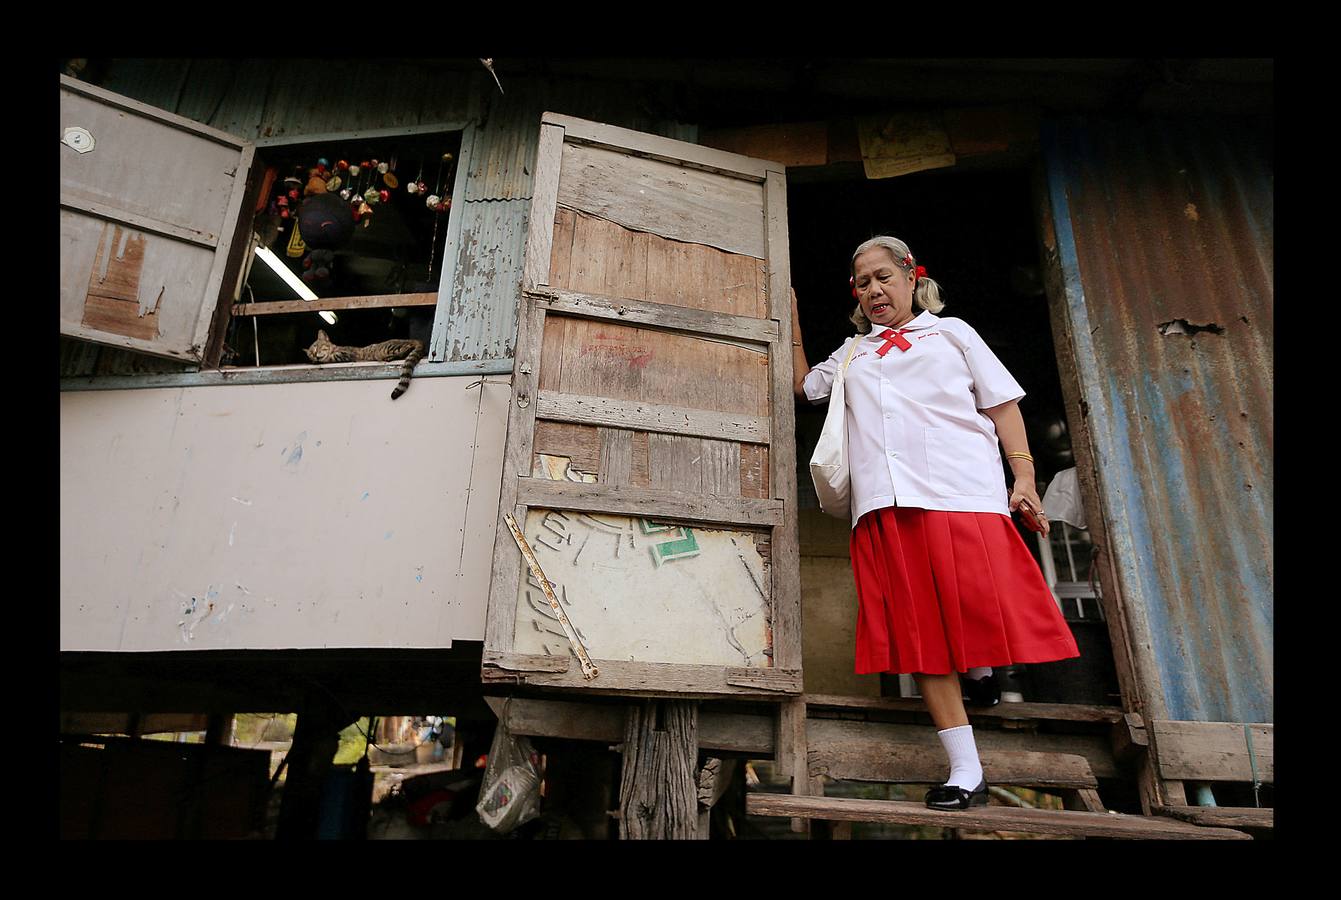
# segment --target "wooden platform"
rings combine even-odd
[[[976,831],[1015,831],[1042,834],[1060,834],[1110,838],[1137,839],[1250,840],[1250,835],[1228,828],[1198,826],[1166,816],[1138,816],[1110,813],[1029,809],[990,806],[951,812],[928,809],[920,802],[811,797],[755,792],[746,796],[746,814],[824,820],[909,825],[926,825],[961,828]]]
[[[1156,814],[1169,817],[1199,825],[1235,828],[1274,829],[1274,810],[1270,808],[1225,807],[1175,806],[1153,807]]]

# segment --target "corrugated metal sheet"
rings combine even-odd
[[[1066,276],[1077,360],[1114,554],[1125,603],[1150,645],[1167,717],[1183,720],[1273,722],[1273,201],[1269,133],[1248,123],[1088,122],[1050,127],[1045,140],[1059,247]]]
[[[530,199],[506,200],[467,202],[454,206],[453,213],[462,216],[459,250],[446,335],[445,360],[490,359],[510,358],[515,352],[518,309]]]
[[[465,193],[466,201],[530,199],[535,179],[532,171],[539,141],[540,121],[543,110],[531,100],[507,101],[495,97],[491,103],[470,161]]]

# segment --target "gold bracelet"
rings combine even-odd
[[[1006,459],[1017,458],[1025,459],[1032,463],[1035,461],[1032,455],[1026,452],[1010,452],[1006,454]]]

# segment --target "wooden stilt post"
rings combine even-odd
[[[339,746],[339,731],[352,719],[334,708],[323,696],[311,695],[298,713],[295,731],[288,757],[287,772],[276,833],[277,840],[312,839],[317,833],[321,797],[327,774]]]
[[[695,839],[699,833],[697,767],[698,749],[698,701],[650,699],[629,705],[625,726],[620,791],[620,839]]]

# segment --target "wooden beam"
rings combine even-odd
[[[535,175],[531,201],[522,286],[523,291],[533,290],[539,285],[549,283],[551,261],[564,138],[564,127],[542,122],[534,171]]]
[[[1167,818],[1073,811],[1063,811],[987,806],[958,811],[932,810],[917,802],[810,797],[757,792],[746,795],[746,814],[813,818],[834,821],[858,821],[905,825],[928,825],[977,831],[1019,831],[1042,834],[1075,834],[1098,837],[1136,839],[1251,840],[1251,836],[1231,829],[1201,827]]]
[[[835,779],[890,783],[942,783],[948,771],[948,759],[942,746],[929,744],[887,744],[851,738],[840,742],[812,741],[808,761],[809,772],[812,777],[824,776]],[[990,784],[1011,785],[1042,789],[1065,789],[1097,788],[1097,780],[1086,758],[1080,755],[1022,750],[994,750],[979,751],[986,779]]]
[[[439,295],[435,292],[421,293],[374,295],[322,298],[310,301],[305,300],[289,301],[266,301],[232,305],[233,316],[253,316],[355,309],[418,306],[432,306],[437,304]]]
[[[1107,735],[1033,733],[1017,730],[975,729],[974,736],[979,752],[1002,750],[1083,755],[1098,778],[1121,778],[1127,774],[1114,763]],[[930,745],[932,752],[943,752],[934,725],[845,720],[810,717],[807,728],[808,742],[811,750],[863,744],[876,747],[907,743]]]
[[[1149,737],[1142,718],[1138,713],[1126,713],[1121,720],[1113,724],[1111,735],[1115,758],[1121,762],[1132,762],[1149,749]]]
[[[975,719],[1041,720],[1110,723],[1123,721],[1123,710],[1117,707],[1070,704],[1027,703],[1001,703],[994,707],[982,709],[973,709],[972,714]],[[877,711],[926,713],[924,700],[914,698],[864,697],[853,697],[836,695],[806,694],[805,699],[809,710]]]
[[[699,524],[710,523],[738,526],[763,526],[780,524],[782,516],[781,502],[774,500],[696,496],[677,492],[623,487],[613,490],[603,485],[560,482],[537,478],[517,478],[517,503],[524,506],[637,516],[667,521],[686,520]]]
[[[633,299],[616,298],[564,290],[528,292],[539,304],[556,313],[613,321],[625,324],[637,324],[712,338],[729,337],[759,344],[766,344],[778,341],[778,326],[776,321]]]
[[[762,444],[770,443],[770,418],[741,414],[737,415],[633,401],[548,392],[540,392],[537,397],[536,419],[674,434],[708,437],[717,440],[728,440]]]
[[[72,194],[62,193],[59,207],[87,214],[97,218],[129,226],[134,229],[153,233],[209,249],[214,249],[219,244],[219,235],[167,222],[148,216],[82,198]]]
[[[482,677],[485,682],[523,684],[554,688],[580,688],[583,692],[635,696],[672,696],[708,699],[722,695],[769,698],[801,693],[801,670],[761,669],[746,670],[734,667],[593,659],[601,674],[594,680],[584,680],[579,666],[569,664],[571,657],[526,655],[485,650],[482,663]]]
[[[1162,806],[1154,807],[1155,814],[1174,818],[1199,825],[1237,828],[1274,829],[1274,809],[1268,808],[1236,807]]]
[[[782,173],[786,170],[781,164],[752,158],[697,145],[691,145],[654,135],[549,112],[544,112],[541,123],[560,126],[565,130],[567,140],[606,147],[613,150],[758,182],[764,182],[769,171]]]
[[[1149,723],[1149,730],[1160,775],[1163,779],[1189,781],[1225,781],[1274,783],[1274,725],[1269,723],[1230,723],[1179,721],[1154,719]]]
[[[699,833],[698,798],[696,765],[699,746],[697,700],[644,700],[628,706],[621,767],[619,832],[621,839],[696,839]]]

